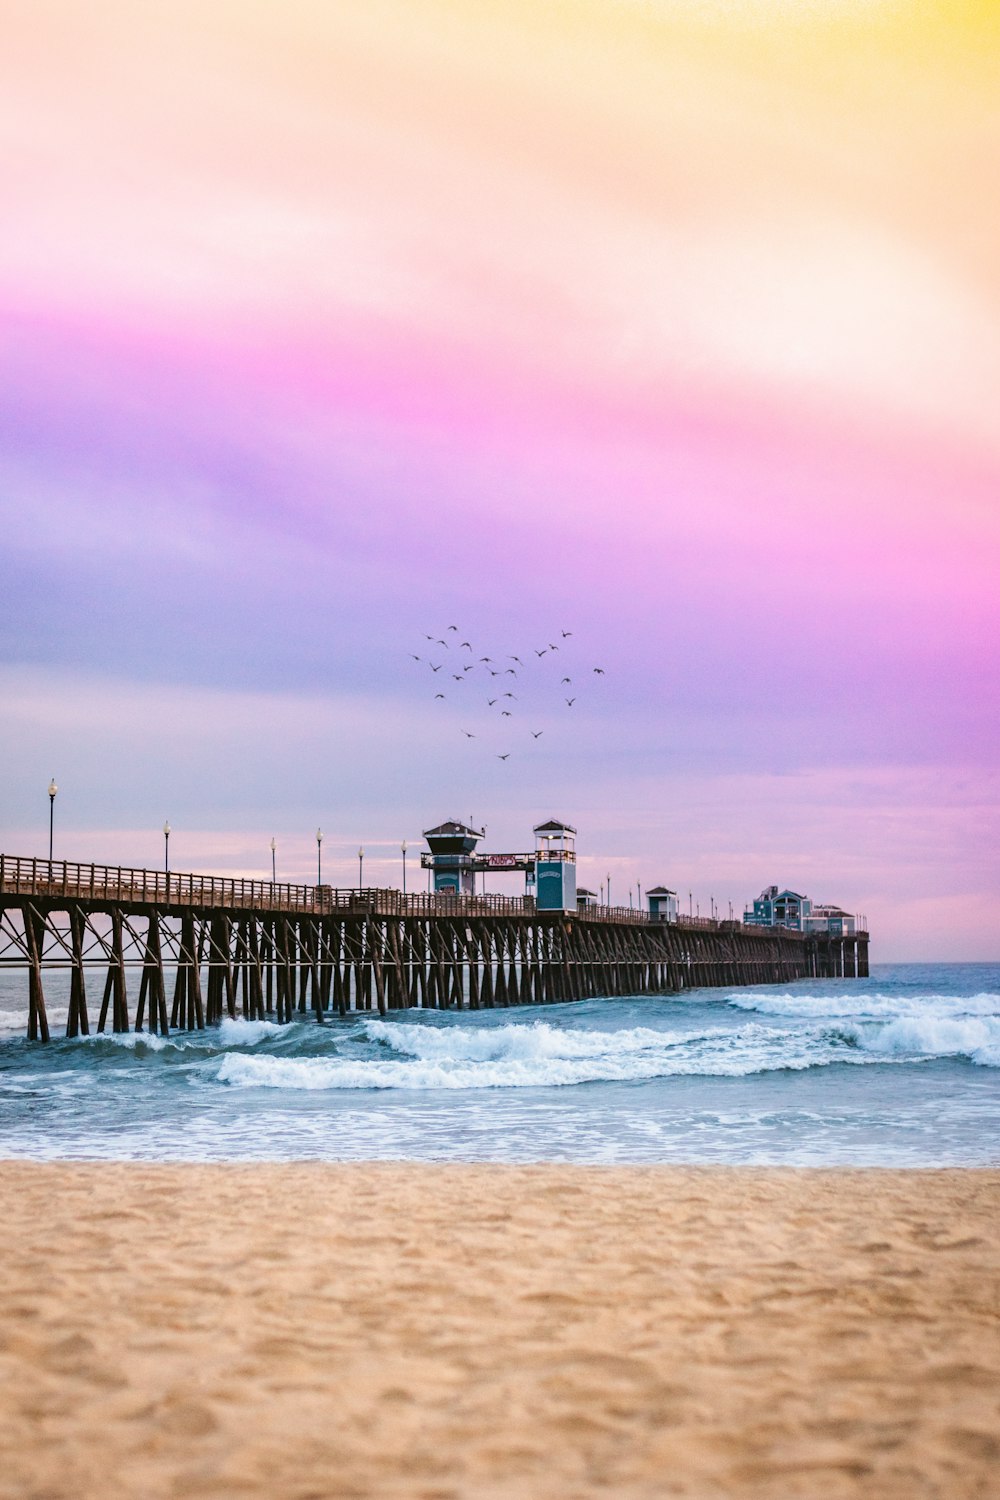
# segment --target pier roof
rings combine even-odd
[[[474,828],[454,819],[448,820],[433,828],[423,831],[423,838],[440,837],[472,837],[478,839],[484,835],[485,830]]]

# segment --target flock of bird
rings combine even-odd
[[[564,712],[574,707],[580,695],[580,679],[562,669],[571,665],[573,631],[559,630],[559,639],[518,655],[510,651],[501,656],[477,655],[475,649],[454,623],[440,637],[424,632],[424,654],[409,652],[410,657],[419,667],[429,669],[429,685],[434,687],[433,701],[460,708],[467,723],[475,721],[477,728],[460,727],[459,732],[466,740],[490,740],[495,729],[504,729],[508,740],[515,729],[515,721],[523,718],[532,741],[537,743],[546,731],[531,727],[526,715],[531,712],[538,718],[555,704],[555,675],[551,670],[559,654],[557,670],[564,672],[557,685]],[[592,682],[605,676],[604,668],[593,665],[585,675]],[[483,709],[490,711],[489,728],[485,734],[480,724]],[[501,762],[509,761],[514,751],[507,749],[493,753]],[[485,693],[479,689],[485,678]]]

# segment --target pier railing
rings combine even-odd
[[[325,885],[310,885],[204,875],[0,855],[0,894],[37,897],[46,900],[107,901],[126,905],[298,913],[314,916],[333,913],[411,916],[461,914],[472,916],[528,914],[535,912],[534,898],[510,898],[497,895],[404,894],[394,889],[372,888],[340,889]]]
[[[11,856],[0,854],[0,895],[31,896],[48,902],[66,900],[129,905],[318,915],[332,914],[412,917],[451,916],[534,916],[537,910],[534,898],[485,894],[473,896],[448,892],[405,894],[393,888],[346,888],[246,879]],[[639,908],[592,905],[578,908],[576,915],[582,922],[660,928],[667,920]],[[743,930],[738,921],[679,915],[669,925],[682,929],[724,933]],[[784,935],[802,939],[806,934],[783,928]]]
[[[493,894],[469,895],[448,892],[404,894],[393,888],[343,888],[175,872],[0,855],[0,894],[28,895],[47,900],[67,899],[148,906],[291,913],[396,916],[510,916],[535,914],[536,904],[534,897],[509,897]],[[588,921],[643,926],[654,919],[640,909],[596,906],[578,911],[577,915]]]

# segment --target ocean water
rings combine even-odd
[[[869,980],[829,980],[469,1013],[426,1011],[279,1025],[230,1021],[200,1034],[97,1036],[41,1045],[25,1042],[26,975],[0,973],[0,1156],[44,1159],[245,1160],[283,1159],[930,1166],[1000,1163],[1000,965],[876,965]],[[64,1029],[69,977],[58,973],[45,980],[53,1031]]]

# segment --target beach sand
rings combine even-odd
[[[0,1494],[24,1500],[180,1496],[274,1497],[663,1497],[985,1497],[1000,1494],[1000,1171],[871,1171],[296,1164],[194,1166],[0,1163],[3,1250],[0,1328]]]

